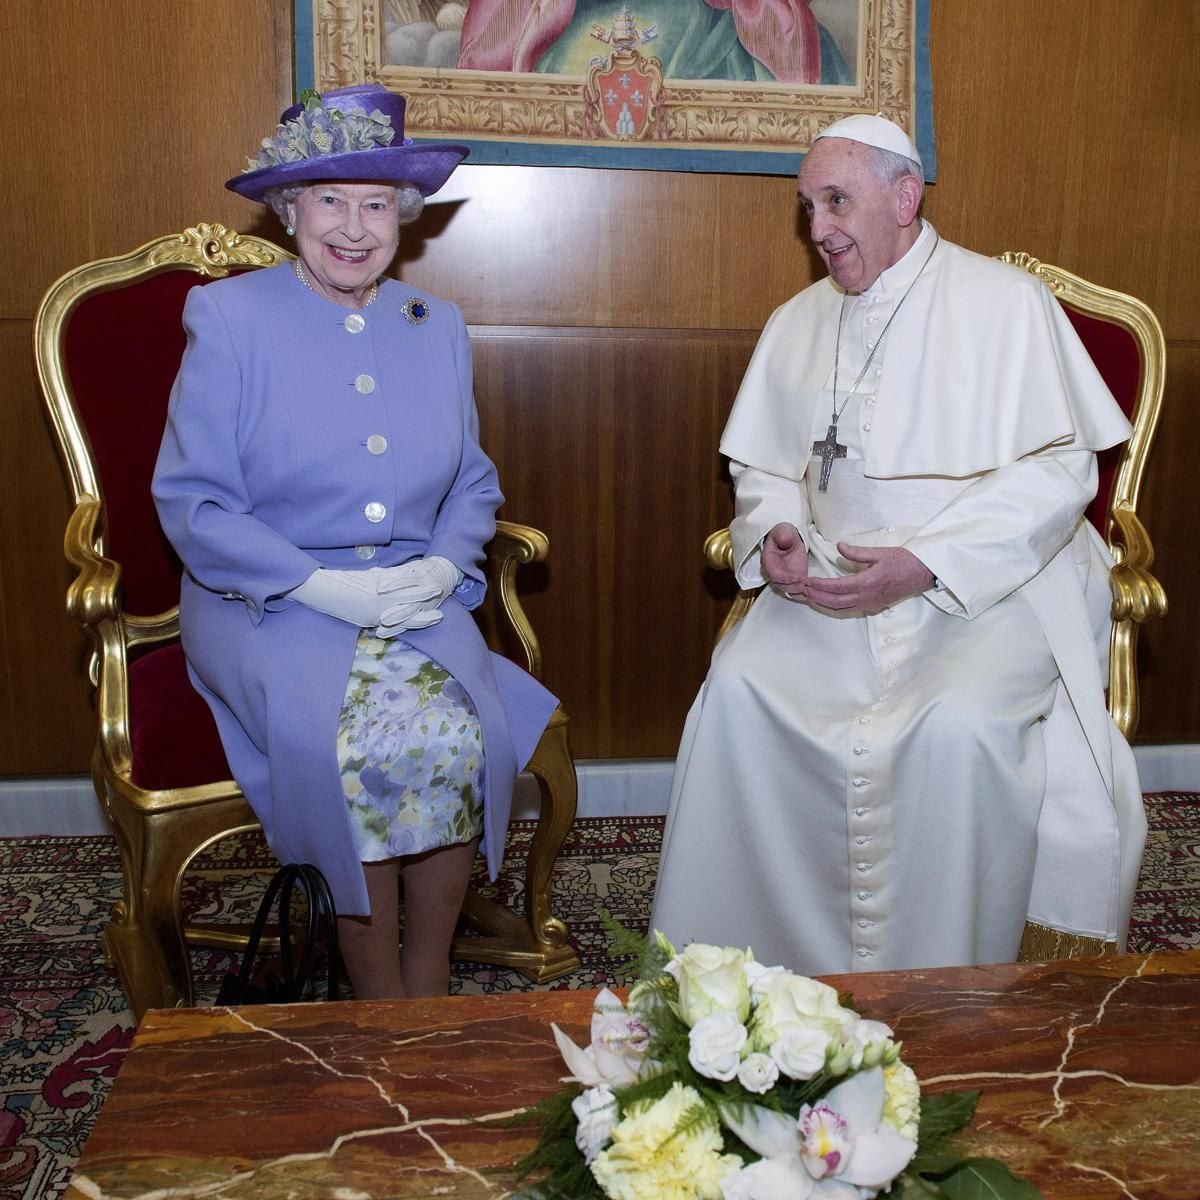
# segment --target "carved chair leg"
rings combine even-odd
[[[452,951],[453,957],[508,967],[539,983],[553,980],[578,968],[578,956],[567,940],[567,927],[551,910],[551,876],[556,858],[575,817],[577,804],[577,782],[566,736],[567,716],[560,709],[555,712],[527,768],[537,779],[542,798],[541,812],[526,861],[524,922],[512,911],[470,889],[463,904],[463,916],[478,934],[456,937]]]
[[[122,861],[122,898],[114,905],[111,923],[102,932],[102,947],[115,969],[133,1014],[138,1020],[148,1008],[186,1006],[194,1002],[190,959],[180,904],[180,889],[183,872],[199,850],[213,841],[245,827],[254,820],[244,800],[239,797],[197,808],[150,813],[137,809],[121,796],[108,796],[105,806],[113,825]]]
[[[567,945],[567,929],[565,923],[553,914],[551,906],[551,877],[559,852],[576,816],[578,785],[567,737],[567,717],[560,707],[556,712],[543,735],[527,768],[537,779],[542,798],[541,814],[528,853],[526,865],[526,916],[534,941],[549,952]]]

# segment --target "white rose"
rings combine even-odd
[[[785,968],[779,965],[768,967],[754,960],[749,958],[744,967],[746,976],[751,988],[752,1002],[757,1003],[776,979],[788,973]]]
[[[689,1032],[689,1062],[702,1075],[725,1082],[730,1081],[737,1075],[741,1050],[747,1040],[747,1031],[734,1012],[720,1012],[704,1018],[695,1024]]]
[[[747,957],[741,950],[692,943],[665,968],[679,981],[678,1014],[689,1028],[706,1017],[718,1012],[727,1011],[736,1014],[738,1021],[745,1021],[750,1009],[750,987],[745,968]]]
[[[601,1085],[584,1091],[573,1101],[571,1107],[577,1121],[575,1141],[588,1164],[611,1142],[611,1132],[620,1117],[618,1104],[612,1091],[607,1086]]]
[[[892,1040],[893,1032],[889,1026],[881,1022],[867,1019],[859,1019],[850,1027],[848,1039],[854,1048],[851,1063],[853,1069],[881,1065],[886,1061],[895,1044]]]
[[[794,1024],[785,1028],[770,1048],[770,1056],[778,1065],[782,1073],[796,1080],[802,1081],[812,1078],[825,1066],[827,1050],[831,1040],[831,1032],[816,1025],[809,1026]]]
[[[773,1088],[779,1077],[779,1067],[771,1057],[762,1053],[752,1053],[742,1060],[738,1068],[737,1075],[738,1081],[746,1090],[758,1094],[764,1094]]]

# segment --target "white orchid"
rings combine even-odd
[[[594,1000],[590,1045],[585,1048],[579,1047],[552,1022],[551,1026],[558,1048],[570,1073],[567,1079],[579,1082],[586,1088],[604,1085],[611,1087],[627,1086],[637,1079],[644,1059],[650,1033],[645,1024],[625,1007],[613,992],[605,987]]]
[[[901,1135],[882,1121],[885,1097],[884,1073],[877,1066],[854,1075],[834,1087],[815,1105],[804,1105],[798,1119],[755,1105],[735,1113],[727,1108],[721,1112],[723,1123],[764,1160],[736,1173],[723,1184],[727,1200],[772,1200],[785,1194],[793,1200],[867,1200],[889,1186],[908,1164],[916,1150],[916,1142]]]

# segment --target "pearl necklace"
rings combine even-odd
[[[298,279],[307,289],[316,294],[300,259],[296,258],[293,262],[294,273]],[[370,287],[366,300],[360,307],[368,307],[373,303],[379,293],[379,284],[376,280]]]

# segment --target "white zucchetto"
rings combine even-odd
[[[903,155],[923,167],[922,160],[913,141],[900,126],[880,114],[872,116],[858,114],[838,120],[821,131],[813,141],[828,137],[843,138]]]

